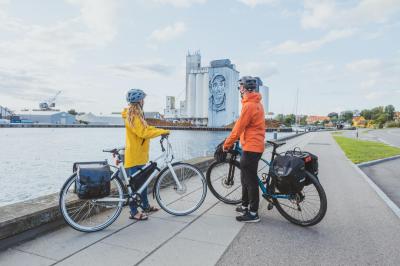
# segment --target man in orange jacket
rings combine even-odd
[[[246,75],[239,80],[240,87],[239,88],[242,98],[242,110],[239,118],[236,122],[234,127],[231,133],[225,141],[223,149],[225,151],[229,150],[235,141],[240,138],[240,141],[243,151],[240,161],[241,171],[242,195],[242,206],[237,207],[235,210],[243,215],[237,216],[236,219],[241,222],[257,222],[261,220],[258,215],[259,199],[259,191],[257,173],[258,167],[258,163],[265,149],[265,115],[263,106],[261,103],[261,95],[255,91],[257,87],[257,79]]]

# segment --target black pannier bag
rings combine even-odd
[[[286,155],[295,156],[301,158],[305,163],[305,170],[312,174],[318,179],[319,168],[318,161],[318,157],[315,155],[309,152],[305,151],[301,151],[300,149],[296,148],[295,150],[289,151],[286,152]],[[311,183],[308,177],[305,184],[306,186],[311,184]]]
[[[146,168],[138,169],[139,173],[137,173],[132,179],[131,177],[129,181],[131,188],[135,191],[137,191],[147,180],[156,169],[158,169],[157,167],[157,163],[155,162],[150,162],[150,163]]]
[[[275,180],[275,185],[279,192],[285,194],[294,194],[300,192],[303,188],[306,181],[305,164],[303,160],[297,157],[288,155],[283,156],[279,155],[275,157],[272,166],[272,173]]]
[[[78,163],[76,166],[77,173],[76,186],[76,193],[80,199],[95,199],[104,197],[109,196],[110,192],[110,184],[112,173],[108,165],[82,164],[82,165]]]
[[[302,152],[306,154],[306,156],[304,159],[305,163],[305,167],[307,171],[314,175],[318,180],[318,166],[318,157],[315,155],[309,152]],[[307,177],[305,185],[310,185],[311,183],[309,179]]]

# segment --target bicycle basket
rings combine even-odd
[[[80,199],[95,199],[105,197],[110,194],[110,184],[112,173],[109,166],[106,164],[99,164],[99,162],[93,162],[89,163],[75,163],[74,168],[76,169],[77,177],[75,184],[76,186],[76,193]]]
[[[300,192],[303,188],[305,184],[306,178],[305,168],[305,164],[303,160],[297,157],[288,155],[283,155],[285,156],[277,155],[272,164],[272,175],[275,181],[276,188],[278,189],[280,193],[287,194],[294,194]]]

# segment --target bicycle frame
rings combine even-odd
[[[182,190],[183,188],[174,170],[171,162],[174,160],[174,156],[172,146],[167,138],[162,137],[160,141],[161,146],[162,150],[162,154],[154,159],[154,160],[147,163],[142,169],[146,169],[151,163],[159,161],[163,158],[163,165],[161,169],[157,167],[155,171],[150,175],[142,186],[136,191],[132,191],[131,187],[127,185],[129,182],[129,177],[133,178],[141,172],[139,170],[134,174],[128,177],[128,175],[121,159],[121,156],[118,152],[116,155],[121,162],[117,165],[119,166],[109,165],[112,167],[118,169],[112,176],[111,179],[115,178],[120,171],[122,173],[123,181],[128,190],[128,198],[134,198],[137,194],[141,194],[147,186],[151,183],[153,179],[157,177],[159,173],[167,167],[169,168],[175,181],[177,185],[177,190]],[[127,198],[123,199],[109,198],[107,197],[96,200],[98,202],[112,202],[110,201],[119,202],[125,202]],[[165,149],[163,143],[164,140],[168,141]]]
[[[277,199],[278,198],[289,199],[291,195],[285,194],[281,194],[271,193],[268,188],[268,185],[271,178],[271,169],[270,167],[274,159],[277,154],[276,152],[276,148],[273,148],[271,159],[269,162],[266,160],[262,158],[260,160],[267,164],[269,168],[265,184],[257,174],[258,182],[259,186],[262,192],[264,197],[268,197]],[[240,155],[242,155],[243,151],[238,142],[236,142],[234,148],[232,149]]]

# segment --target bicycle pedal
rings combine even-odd
[[[272,203],[269,203],[267,207],[267,210],[272,210],[274,206]]]

